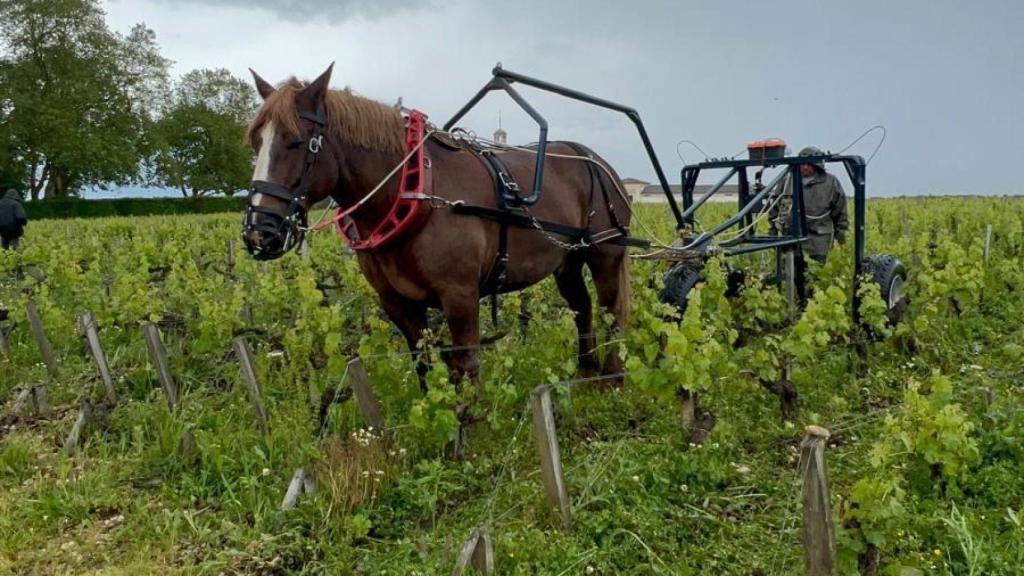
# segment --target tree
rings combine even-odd
[[[0,191],[20,187],[25,179],[24,168],[17,156],[16,147],[13,141],[10,128],[10,117],[13,110],[13,104],[10,97],[9,83],[7,81],[10,64],[6,59],[0,58]]]
[[[109,31],[97,0],[0,0],[0,41],[6,50],[4,66],[0,67],[3,109],[0,140],[8,143],[10,157],[20,164],[31,198],[71,195],[85,186],[129,182],[139,175],[139,157],[147,150],[146,127],[158,104],[158,87],[166,78],[169,61],[160,56],[152,32],[139,24],[127,37]]]
[[[233,76],[225,69],[207,70],[190,71],[178,82],[170,107],[156,124],[154,132],[156,151],[153,157],[154,183],[179,189],[185,197],[221,193],[229,195],[246,188],[251,174],[252,154],[244,140],[246,123],[256,109],[257,104],[253,90],[247,82]]]
[[[202,105],[213,111],[230,117],[240,124],[246,124],[259,106],[250,82],[233,76],[227,69],[220,69],[201,69],[190,71],[181,78],[174,92],[176,103],[187,105]]]

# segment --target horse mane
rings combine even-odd
[[[328,90],[325,96],[326,129],[328,133],[352,145],[381,152],[400,153],[404,152],[404,121],[401,115],[395,108],[373,100],[356,95],[346,88],[345,90]],[[248,127],[246,138],[253,148],[257,147],[260,130],[270,121],[285,131],[287,136],[297,136],[301,133],[296,105],[296,95],[308,85],[293,77],[281,84],[265,101]]]

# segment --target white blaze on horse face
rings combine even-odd
[[[268,122],[260,131],[261,142],[256,161],[252,181],[269,181],[269,177],[271,156],[271,150],[275,137],[275,130],[273,122]]]

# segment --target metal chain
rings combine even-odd
[[[560,248],[570,252],[589,247],[592,245],[582,239],[576,244],[567,243],[559,239],[544,229],[536,217],[526,207],[522,207],[524,211],[529,218],[531,225],[543,236],[551,243]]]
[[[523,210],[529,219],[531,226],[539,232],[550,242],[558,247],[571,252],[577,250],[589,247],[593,245],[583,240],[574,244],[568,243],[560,240],[543,228],[539,221],[527,208],[523,207]],[[453,201],[436,195],[428,195],[424,197],[429,201],[432,208],[451,208],[465,204],[462,200],[457,200]]]

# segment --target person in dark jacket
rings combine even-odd
[[[28,220],[22,202],[20,192],[10,188],[0,200],[0,245],[4,249],[17,249]]]
[[[834,242],[844,244],[849,226],[847,212],[847,200],[841,184],[837,178],[826,171],[822,163],[800,165],[802,179],[805,216],[808,239],[804,244],[804,252],[814,260],[824,263]],[[772,230],[776,232],[788,233],[790,222],[790,208],[792,200],[792,186],[787,176],[783,183],[782,197],[769,212]],[[799,156],[819,156],[825,154],[819,149],[809,145],[800,151]]]

